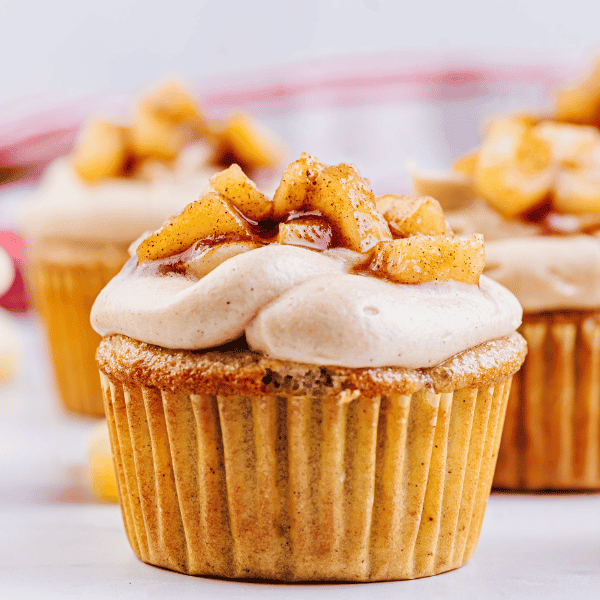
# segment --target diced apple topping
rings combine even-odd
[[[536,136],[528,119],[520,118],[513,118],[496,122],[491,127],[479,151],[477,165],[475,171],[475,187],[480,195],[506,217],[512,217],[531,209],[546,198],[550,192],[554,174],[551,162],[551,150],[548,142]]]
[[[219,140],[217,154],[226,155],[230,154],[234,157],[245,167],[249,169],[257,169],[273,167],[281,160],[282,154],[281,144],[274,138],[272,134],[246,113],[237,113],[230,117],[223,127],[217,134]]]
[[[170,219],[158,230],[141,242],[136,251],[140,262],[168,257],[184,251],[197,241],[207,239],[232,238],[251,240],[253,236],[248,223],[231,205],[227,200],[218,194],[213,192],[203,196],[197,201],[190,204],[178,215]]]
[[[190,156],[182,161],[178,160],[190,146],[200,147],[199,141],[203,143],[203,153],[195,152],[195,157],[203,161],[196,163],[195,171],[238,163],[242,165],[247,172],[274,167],[281,161],[283,144],[273,134],[247,115],[241,113],[235,114],[222,126],[207,121],[192,93],[179,83],[173,81],[164,84],[143,97],[136,106],[131,125],[126,127],[100,120],[91,121],[82,131],[72,157],[72,164],[83,181],[96,182],[106,178],[119,176],[148,180],[148,169],[139,165],[149,162],[161,161],[168,170],[180,172],[182,167],[190,166]]]
[[[330,247],[332,240],[332,230],[331,226],[326,218],[313,215],[295,218],[287,222],[279,224],[279,229],[276,241],[280,244],[284,244],[301,246],[317,250],[325,250]]]
[[[316,179],[318,175],[325,166],[316,159],[306,153],[302,153],[300,159],[290,164],[284,171],[279,185],[273,197],[274,215],[275,219],[280,220],[290,213],[301,210],[308,202],[309,195],[313,193]]]
[[[430,197],[413,198],[406,196],[387,195],[376,199],[376,208],[382,213],[388,224],[393,237],[401,238],[419,234],[432,236],[439,235],[446,235],[451,233],[445,219],[444,214],[438,201]]]
[[[253,181],[248,178],[237,164],[233,164],[228,168],[213,176],[210,180],[211,187],[230,202],[243,214],[248,218],[256,222],[270,219],[273,214],[273,202],[265,197],[257,188]]]
[[[258,248],[260,244],[250,241],[235,241],[233,242],[225,242],[213,245],[207,245],[200,248],[198,253],[191,259],[185,262],[184,265],[188,272],[200,279],[227,260],[239,254]]]
[[[136,154],[143,157],[152,157],[168,161],[173,160],[190,140],[193,134],[192,130],[201,131],[205,128],[204,119],[197,103],[189,92],[176,82],[169,82],[161,86],[144,97],[138,105],[131,130],[132,145]]]
[[[558,120],[579,124],[584,124],[600,126],[600,59],[588,75],[571,87],[566,87],[558,93],[556,100],[556,116]]]
[[[102,120],[93,120],[88,122],[81,132],[78,143],[72,158],[72,164],[76,172],[85,182],[96,182],[109,177],[115,177],[122,174],[128,155],[128,136],[125,128]]]
[[[477,285],[485,264],[483,236],[478,233],[465,238],[444,236],[417,236],[378,243],[372,250],[371,269],[397,283],[412,284],[453,280]]]
[[[549,120],[537,122],[519,117],[494,123],[478,154],[475,175],[475,188],[483,197],[506,217],[513,217],[544,205],[545,210],[576,213],[600,209],[600,196],[597,183],[600,170],[600,132],[595,127],[563,123]]]
[[[478,158],[478,154],[477,150],[474,150],[456,159],[452,166],[454,171],[460,173],[469,177],[473,177],[477,166]]]
[[[379,242],[392,239],[387,222],[375,207],[374,196],[368,184],[352,165],[341,164],[323,168],[315,179],[314,192],[308,199],[308,208],[319,211],[330,220],[338,245],[360,252],[365,252]]]
[[[277,210],[272,210],[272,204],[236,164],[211,178],[211,188],[197,201],[187,206],[181,214],[172,218],[159,230],[145,238],[136,249],[139,262],[162,259],[183,253],[180,259],[168,264],[183,264],[190,274],[200,278],[231,257],[266,244],[294,245],[322,252],[345,262],[349,269],[361,270],[397,283],[412,284],[453,280],[477,284],[484,265],[483,238],[480,234],[463,238],[451,237],[440,203],[429,197],[383,196],[375,199],[368,183],[352,165],[325,166],[311,156],[304,154],[284,171],[281,184],[276,192]],[[393,239],[390,227],[395,236],[403,239]]]
[[[178,155],[189,140],[189,132],[184,128],[179,127],[168,120],[161,119],[154,113],[144,107],[140,107],[135,116],[131,129],[131,141],[133,150],[138,156],[158,158],[164,160],[173,160]]]
[[[191,92],[185,89],[183,85],[173,80],[162,85],[150,93],[141,100],[139,104],[140,109],[156,116],[159,120],[168,121],[174,124],[188,123],[193,124],[199,128],[204,128],[204,119],[198,103],[194,98]]]

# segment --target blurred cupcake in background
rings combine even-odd
[[[10,314],[6,311],[0,308],[0,383],[10,379],[14,374],[18,365],[20,353],[20,346],[17,330]],[[0,296],[11,287],[15,276],[15,272],[11,258],[5,250],[0,245]]]
[[[558,94],[554,116],[517,115],[491,122],[479,148],[455,162],[453,174],[433,174],[415,171],[413,179],[417,193],[434,195],[450,209],[446,217],[457,233],[482,232],[486,240],[486,274],[508,287],[517,297],[525,310],[520,331],[528,343],[529,353],[521,371],[514,377],[494,482],[498,488],[530,490],[600,490],[600,130],[600,64],[588,78]]]
[[[103,408],[94,354],[100,339],[89,326],[89,313],[95,297],[128,259],[128,247],[143,231],[155,229],[167,218],[198,197],[216,171],[235,162],[250,174],[269,171],[277,165],[282,155],[282,143],[243,112],[232,115],[223,123],[212,122],[206,118],[193,94],[177,82],[168,82],[143,97],[136,106],[131,123],[124,124],[102,119],[92,119],[83,126],[72,154],[56,161],[49,167],[22,218],[22,228],[27,237],[29,252],[28,277],[34,305],[41,314],[46,329],[60,397],[66,410],[90,416],[103,416]]]

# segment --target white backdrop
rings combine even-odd
[[[268,0],[240,1],[166,0],[105,0],[93,2],[78,0],[0,0],[2,75],[0,82],[0,107],[39,94],[71,98],[100,91],[134,89],[167,73],[176,72],[189,77],[241,72],[251,68],[328,55],[410,49],[473,54],[492,62],[506,59],[507,54],[530,62],[538,60],[577,63],[600,49],[600,3],[596,0],[461,0],[308,0],[292,2]]]

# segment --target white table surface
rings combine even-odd
[[[96,502],[87,490],[85,471],[88,440],[99,422],[67,416],[57,407],[39,325],[34,316],[18,318],[18,328],[23,337],[25,359],[16,380],[0,388],[0,599],[5,600],[49,600],[69,598],[112,599],[209,598],[306,598],[315,599],[400,597],[404,600],[453,599],[466,600],[600,598],[600,495],[491,495],[478,548],[471,562],[459,570],[427,579],[404,582],[345,585],[284,585],[231,582],[186,576],[145,565],[137,560],[128,546],[118,506]]]

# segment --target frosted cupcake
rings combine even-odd
[[[528,116],[516,116],[492,122],[479,149],[458,162],[451,177],[416,174],[415,187],[419,193],[436,193],[440,199],[452,198],[454,210],[446,213],[450,223],[464,235],[474,230],[484,234],[486,242],[486,274],[508,287],[518,298],[525,312],[520,331],[528,342],[529,353],[522,370],[514,379],[494,483],[499,488],[530,490],[600,490],[600,389],[597,382],[600,369],[600,132],[597,127]],[[574,106],[566,100],[559,101],[558,117]]]
[[[126,530],[134,552],[144,562],[189,574],[288,581],[381,581],[429,576],[462,566],[475,550],[492,479],[511,379],[525,357],[525,342],[516,332],[522,309],[507,289],[481,275],[484,262],[482,236],[451,237],[437,202],[389,196],[375,200],[368,184],[351,165],[328,167],[305,155],[287,168],[272,201],[261,194],[236,165],[211,179],[211,190],[139,244],[135,255],[100,294],[92,311],[92,323],[103,338],[97,353]]]
[[[144,231],[155,229],[170,215],[178,212],[197,197],[221,164],[238,160],[251,172],[272,167],[278,160],[280,148],[260,131],[249,117],[234,114],[223,126],[207,122],[194,98],[177,83],[164,85],[141,100],[131,124],[127,126],[101,120],[90,121],[83,129],[72,156],[58,160],[48,169],[21,223],[28,239],[30,259],[28,275],[34,303],[42,317],[46,328],[60,396],[65,407],[70,411],[91,416],[103,416],[103,408],[94,355],[99,339],[89,325],[89,313],[96,295],[120,269],[128,259],[127,247]]]

